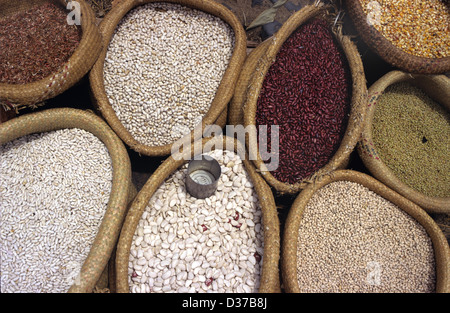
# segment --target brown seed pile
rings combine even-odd
[[[47,3],[22,12],[17,13],[0,20],[0,83],[19,84],[23,84],[33,82],[46,77],[60,68],[69,58],[73,54],[81,39],[81,30],[79,26],[75,25],[69,25],[67,22],[67,12],[63,9],[51,3]]]
[[[436,58],[441,58],[450,56],[450,4],[448,0],[407,1],[403,0],[360,0],[362,7],[368,18],[368,22],[372,25],[397,47],[410,54],[423,57]]]
[[[386,293],[435,292],[435,261],[431,240],[422,226],[406,213],[395,205],[360,184],[347,181],[337,181],[320,188],[306,206],[298,234],[297,268],[298,282],[301,292],[309,292]]]
[[[426,195],[433,197],[450,197],[450,163],[448,159],[450,152],[450,114],[446,109],[433,100],[420,89],[406,82],[390,85],[378,100],[374,114],[372,130],[374,144],[381,159],[400,180],[412,188]]]

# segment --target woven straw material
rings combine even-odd
[[[307,6],[292,15],[267,44],[265,52],[259,60],[253,73],[242,73],[241,77],[250,76],[245,98],[241,108],[244,113],[244,127],[256,126],[256,119],[257,102],[265,77],[277,54],[283,44],[298,27],[316,17],[321,17],[331,22],[334,35],[342,49],[348,62],[351,74],[352,82],[351,110],[345,134],[337,151],[328,163],[309,177],[294,184],[285,183],[276,179],[267,169],[258,150],[256,127],[249,128],[247,146],[250,151],[255,151],[250,156],[257,168],[268,183],[280,194],[295,194],[321,176],[338,169],[345,168],[349,162],[349,158],[359,139],[362,126],[365,117],[367,94],[365,75],[361,58],[356,47],[349,37],[342,34],[342,25],[335,23],[336,16],[334,7],[319,4]],[[235,103],[232,108],[239,107],[239,104]]]
[[[101,50],[101,36],[95,21],[95,16],[90,6],[83,0],[78,0],[81,12],[81,22],[82,36],[80,42],[72,55],[64,65],[59,70],[40,80],[25,84],[10,84],[0,83],[0,103],[6,110],[13,109],[17,111],[27,107],[36,107],[45,104],[45,101],[54,97],[62,93],[70,88],[80,81],[89,71],[95,62]],[[49,0],[23,0],[19,1],[9,0],[0,0],[0,19],[13,13],[22,12],[42,3],[49,2]],[[62,0],[53,0],[53,2],[65,9],[66,7],[66,1]]]
[[[373,51],[385,61],[390,64],[406,72],[421,74],[441,74],[450,71],[450,57],[438,58],[433,58],[421,57],[409,54],[397,47],[386,38],[374,26],[367,24],[367,17],[363,10],[359,0],[345,0],[345,7],[356,29],[360,36],[367,45]]]
[[[241,71],[235,90],[232,100],[230,103],[228,111],[228,125],[244,125],[243,115],[244,116],[243,104],[245,100],[247,92],[247,87],[252,76],[256,69],[259,59],[265,54],[267,47],[271,44],[272,36],[260,44],[248,54]]]
[[[281,267],[282,279],[286,293],[299,293],[297,273],[297,255],[298,233],[303,214],[308,202],[315,193],[322,187],[332,182],[341,181],[348,181],[361,184],[382,197],[396,205],[422,225],[431,239],[434,249],[436,265],[436,292],[441,293],[446,293],[450,292],[450,249],[447,240],[439,227],[429,215],[421,208],[412,202],[397,193],[371,176],[358,172],[350,170],[339,170],[309,186],[302,191],[294,201],[287,217],[283,237],[281,257]]]
[[[394,174],[387,166],[379,156],[373,143],[372,130],[373,118],[375,111],[377,101],[387,87],[393,84],[406,81],[411,83],[422,90],[435,101],[450,111],[450,79],[444,75],[432,75],[412,74],[399,71],[391,71],[382,77],[369,88],[369,94],[368,109],[366,119],[361,138],[357,146],[357,150],[364,164],[373,176],[391,188],[410,200],[414,202],[429,212],[436,213],[450,213],[450,198],[440,198],[427,196],[408,186],[398,178]]]
[[[130,160],[126,149],[122,142],[103,120],[92,112],[68,108],[50,109],[17,117],[0,125],[0,145],[26,135],[68,128],[77,128],[85,130],[93,134],[103,142],[108,150],[112,161],[113,175],[111,194],[106,211],[91,249],[81,269],[80,280],[69,289],[69,293],[81,293],[92,292],[106,267],[118,238],[127,207],[135,195],[136,191],[132,185]]]
[[[132,241],[138,224],[145,209],[150,200],[153,195],[164,181],[191,158],[197,150],[196,146],[201,148],[202,153],[207,152],[218,147],[231,150],[230,147],[234,147],[234,151],[241,156],[245,156],[245,149],[238,141],[229,137],[218,136],[193,143],[190,150],[183,152],[178,156],[172,155],[155,171],[137,195],[132,203],[127,215],[122,229],[117,247],[116,256],[116,282],[117,292],[122,293],[129,293],[128,274],[129,258]],[[271,293],[277,293],[281,291],[280,287],[279,270],[280,240],[280,225],[276,209],[274,198],[270,188],[261,177],[257,173],[254,167],[247,157],[243,157],[244,166],[251,180],[258,195],[261,208],[264,228],[264,249],[263,262],[261,271],[260,292]]]
[[[123,0],[113,7],[100,24],[100,30],[103,36],[103,49],[98,60],[91,71],[90,78],[92,93],[97,106],[101,114],[112,128],[125,143],[136,152],[149,156],[165,156],[170,154],[172,144],[157,146],[151,146],[143,144],[137,141],[119,120],[110,103],[105,92],[103,72],[105,58],[110,41],[118,24],[121,20],[129,11],[138,6],[154,2],[162,2],[155,0],[146,0],[142,1],[134,0]],[[165,2],[178,4],[200,10],[218,17],[222,19],[230,25],[234,32],[235,38],[235,44],[233,53],[223,77],[208,111],[202,119],[202,130],[208,125],[215,124],[224,127],[227,120],[219,119],[224,125],[217,124],[220,114],[227,114],[228,104],[232,97],[238,77],[246,56],[246,35],[242,25],[234,14],[225,7],[211,0],[194,1],[192,0],[166,0]],[[183,139],[192,142],[198,138],[194,138],[194,130]]]

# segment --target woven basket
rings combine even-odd
[[[152,175],[135,198],[126,217],[120,236],[116,253],[116,285],[118,293],[129,293],[128,272],[130,249],[137,226],[146,207],[154,193],[167,178],[189,160],[196,149],[193,144],[189,152],[184,152],[181,157],[170,156]],[[265,182],[256,172],[251,162],[244,158],[243,163],[258,195],[262,211],[262,215],[264,226],[264,249],[263,262],[261,271],[260,292],[275,293],[280,292],[279,269],[280,235],[280,227],[274,199],[271,190]],[[197,141],[203,152],[210,151],[211,148],[219,146],[224,149],[234,146],[234,151],[240,155],[245,155],[245,151],[238,141],[229,137],[225,137],[219,136],[209,140]]]
[[[386,38],[374,26],[367,24],[367,17],[363,10],[359,0],[345,0],[346,11],[352,20],[355,27],[360,36],[370,49],[371,49],[385,61],[390,64],[406,72],[425,74],[441,74],[450,71],[450,57],[440,58],[429,58],[416,56],[405,52],[397,47]]]
[[[56,72],[40,80],[25,84],[10,84],[0,83],[0,103],[6,111],[12,109],[17,111],[23,108],[30,107],[36,107],[44,104],[43,102],[56,96],[67,90],[80,81],[89,71],[99,56],[101,49],[101,36],[95,21],[95,16],[91,7],[87,4],[85,0],[79,0],[81,15],[81,23],[82,35],[80,43],[73,54],[64,65]],[[49,0],[23,0],[19,1],[7,0],[0,0],[0,19],[13,13],[22,12],[42,3],[49,2]],[[53,2],[65,9],[67,1],[59,0],[54,0]]]
[[[286,220],[282,245],[281,266],[282,279],[286,293],[299,293],[297,274],[297,251],[298,233],[303,213],[311,197],[322,187],[330,183],[338,181],[349,181],[361,184],[382,197],[396,205],[405,212],[414,218],[419,224],[423,226],[432,241],[435,256],[436,272],[436,292],[442,293],[446,293],[450,292],[450,249],[447,241],[440,228],[428,214],[421,208],[407,199],[403,197],[374,178],[368,175],[358,172],[350,170],[339,170],[304,189],[297,197],[292,205]]]
[[[232,100],[230,103],[228,110],[228,125],[244,125],[244,115],[243,104],[245,100],[247,92],[247,88],[252,75],[255,71],[259,60],[265,53],[268,47],[271,43],[271,37],[260,44],[248,54],[247,58],[246,58],[239,77]]]
[[[70,287],[69,293],[78,293],[92,292],[107,267],[113,249],[118,239],[123,220],[125,216],[128,205],[137,192],[131,182],[131,165],[126,149],[121,141],[102,119],[93,113],[76,109],[62,108],[60,109],[50,109],[17,117],[0,125],[0,145],[20,137],[34,133],[47,132],[60,129],[71,128],[79,128],[87,131],[95,135],[104,143],[108,150],[112,161],[113,173],[113,179],[111,193],[107,209],[90,252],[81,269],[79,282]]]
[[[357,146],[358,152],[364,164],[373,176],[391,188],[410,200],[416,203],[427,211],[435,213],[450,213],[450,197],[440,198],[427,196],[419,192],[408,186],[398,178],[394,174],[385,164],[378,154],[374,145],[372,135],[372,130],[373,118],[377,101],[387,87],[396,83],[407,81],[421,89],[434,100],[450,110],[450,79],[444,75],[431,75],[411,74],[399,71],[391,71],[374,83],[369,89],[369,98],[368,109],[365,123],[360,141]],[[443,160],[444,162],[449,160]]]
[[[356,47],[349,37],[342,34],[341,27],[337,26],[333,30],[335,37],[342,49],[348,62],[351,73],[352,84],[351,109],[346,132],[336,153],[326,165],[317,171],[310,177],[293,184],[284,183],[278,180],[267,170],[258,150],[256,127],[251,127],[248,132],[247,146],[250,151],[256,151],[252,159],[256,167],[268,183],[280,194],[295,194],[319,177],[337,169],[346,167],[349,161],[350,155],[359,140],[366,109],[367,93],[365,76],[361,58]],[[320,6],[310,5],[293,14],[272,38],[264,44],[265,51],[256,51],[254,56],[263,55],[258,60],[257,65],[248,65],[250,70],[255,67],[255,71],[241,72],[241,81],[248,81],[245,99],[238,93],[232,106],[233,110],[241,110],[243,114],[244,126],[256,126],[257,101],[266,75],[282,45],[297,28],[312,19],[318,17],[322,17],[328,20],[336,18],[333,14],[334,8],[330,6],[318,5]],[[250,59],[249,63],[256,62]],[[237,90],[241,92],[242,88]]]
[[[105,92],[103,73],[103,68],[108,46],[110,41],[119,22],[129,11],[138,6],[154,2],[160,2],[162,1],[150,0],[139,1],[137,0],[123,0],[113,7],[113,8],[106,16],[100,25],[100,29],[103,36],[103,49],[97,62],[94,66],[90,75],[91,87],[94,99],[99,110],[108,123],[123,141],[130,147],[137,152],[149,156],[165,156],[171,153],[172,144],[157,146],[151,146],[143,144],[137,141],[119,120],[110,103]],[[217,125],[224,127],[226,123],[226,117],[228,104],[232,97],[238,76],[246,56],[246,34],[241,24],[235,15],[228,9],[212,0],[192,1],[194,0],[168,0],[163,2],[173,3],[182,5],[203,11],[221,18],[230,25],[234,32],[235,38],[235,44],[233,53],[226,71],[218,88],[214,99],[208,111],[203,118],[201,128],[204,129],[206,125]],[[184,139],[190,142],[194,141],[194,131]]]

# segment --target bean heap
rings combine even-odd
[[[77,47],[81,39],[81,28],[76,25],[69,25],[67,22],[67,12],[63,9],[51,3],[44,4],[22,12],[13,14],[0,20],[0,83],[19,84],[29,83],[44,78],[60,68],[65,63],[66,63]]]
[[[129,280],[131,292],[199,292],[256,292],[259,287],[259,281],[263,252],[263,232],[261,212],[257,195],[238,155],[229,151],[217,150],[205,154],[217,159],[222,169],[216,193],[207,199],[197,199],[186,192],[184,182],[187,169],[187,164],[172,174],[159,188],[152,197],[141,218],[133,238],[129,263]]]
[[[125,16],[117,27],[109,45],[104,66],[104,79],[106,94],[119,120],[138,142],[145,145],[156,146],[172,143],[191,131],[197,126],[208,111],[230,60],[234,46],[234,33],[231,27],[219,18],[204,12],[176,4],[164,3],[149,3],[135,8]]]
[[[66,292],[76,280],[81,267],[89,252],[107,207],[112,183],[112,165],[108,150],[102,142],[92,134],[80,129],[64,129],[55,131],[24,136],[0,146],[0,230],[1,292],[50,293]]]
[[[279,167],[271,173],[275,178],[286,183],[295,183],[308,177],[328,163],[338,148],[345,132],[350,106],[351,82],[349,67],[344,55],[336,42],[326,20],[316,19],[300,26],[286,41],[282,46],[274,62],[271,66],[264,80],[257,104],[256,125],[279,125]],[[271,151],[271,139],[269,135],[267,142],[268,147],[267,151]]]
[[[407,1],[399,0],[360,0],[363,10],[367,14],[372,25],[386,37],[393,44],[407,53],[422,57],[437,58],[441,58],[450,56],[450,9],[448,0]]]
[[[431,240],[423,227],[409,215],[392,203],[360,184],[347,181],[337,181],[329,184],[319,189],[309,201],[303,214],[298,234],[298,249],[297,253],[298,283],[302,292],[354,292],[359,293],[388,292],[403,293],[434,292],[436,278],[434,253]]]
[[[378,99],[374,114],[372,128],[374,145],[381,159],[400,180],[412,188],[431,197],[450,197],[450,162],[445,161],[450,154],[450,114],[445,108],[433,100],[420,89],[406,82],[390,85]]]

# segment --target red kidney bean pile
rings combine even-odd
[[[29,83],[43,78],[51,74],[63,65],[73,53],[81,40],[81,30],[79,26],[75,25],[69,25],[67,21],[67,12],[63,9],[51,3],[45,3],[45,4],[34,7],[26,11],[13,14],[4,18],[0,22],[0,83],[19,84]]]
[[[307,178],[328,163],[338,148],[345,132],[350,111],[351,89],[351,79],[349,67],[344,54],[335,39],[327,22],[321,19],[315,19],[300,26],[283,44],[274,62],[269,69],[264,81],[257,103],[256,120],[256,126],[265,125],[279,125],[279,167],[271,173],[277,180],[291,184]],[[269,134],[267,141],[267,148],[259,150],[271,152],[271,139]]]

